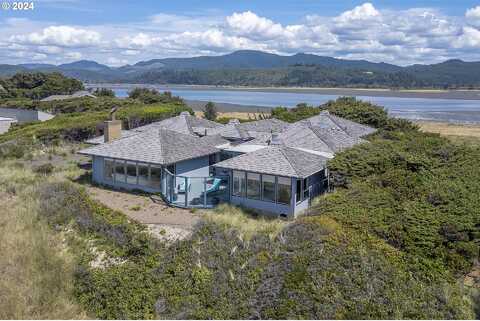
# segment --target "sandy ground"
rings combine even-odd
[[[399,90],[380,88],[336,88],[314,87],[257,87],[235,86],[188,85],[160,85],[138,84],[119,84],[103,83],[101,84],[84,84],[88,88],[104,87],[107,88],[124,88],[128,89],[138,87],[154,87],[161,91],[169,91],[177,89],[198,90],[236,91],[255,92],[275,92],[298,93],[313,93],[329,95],[352,96],[366,96],[389,97],[418,98],[462,99],[473,100],[480,100],[480,90],[456,90],[424,89]]]
[[[87,190],[92,198],[102,203],[112,209],[120,211],[129,217],[141,223],[146,224],[150,232],[158,238],[167,241],[174,241],[179,239],[183,239],[191,235],[194,225],[199,222],[201,215],[201,210],[194,213],[190,210],[168,206],[161,200],[156,197],[152,199],[149,195],[135,194],[130,192],[115,190],[111,190],[99,187],[89,186]]]
[[[459,124],[439,122],[432,122],[420,121],[416,123],[420,125],[422,131],[438,133],[442,135],[449,136],[461,136],[476,137],[480,139],[480,124],[473,125],[467,124]]]

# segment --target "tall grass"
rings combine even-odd
[[[287,223],[287,222],[279,219],[275,219],[262,216],[255,217],[250,215],[240,208],[226,204],[222,204],[213,211],[206,212],[204,217],[209,220],[218,224],[231,227],[237,229],[245,239],[249,239],[255,235],[260,233],[268,235],[272,239],[280,233]]]
[[[55,232],[44,221],[38,218],[36,201],[32,197],[32,188],[35,183],[35,176],[28,170],[1,163],[0,168],[0,233],[0,319],[63,319],[84,318],[88,317],[75,302],[73,296],[73,272],[74,266],[73,257],[64,245],[61,234]]]

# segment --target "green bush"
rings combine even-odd
[[[33,168],[33,172],[42,175],[48,175],[52,174],[55,168],[52,164],[48,163],[42,165],[40,165]]]
[[[51,95],[66,94],[71,94],[84,88],[82,82],[75,79],[66,77],[59,73],[55,72],[51,73],[34,72],[28,73],[22,72],[16,74],[10,78],[4,79],[0,79],[0,84],[7,92],[2,92],[0,98],[25,98],[38,100]]]
[[[108,119],[109,115],[108,111],[97,111],[97,112],[61,114],[50,120],[43,122],[30,123],[15,127],[8,132],[0,136],[0,143],[12,140],[38,140],[47,143],[60,139],[72,141],[81,141],[95,136],[97,125]],[[118,109],[118,118],[123,121],[123,128],[127,129],[140,126],[146,124],[174,116],[185,110],[190,111],[192,110],[181,104],[169,104],[147,105],[138,104]]]
[[[334,195],[321,200],[315,210],[317,214],[327,215],[345,224],[361,230],[368,230],[409,255],[410,259],[415,260],[418,268],[445,273],[459,274],[468,271],[474,262],[479,259],[480,223],[480,173],[478,169],[480,162],[480,149],[454,145],[436,134],[428,134],[415,131],[395,131],[386,138],[381,134],[373,135],[370,144],[363,144],[338,154],[329,164],[332,178],[331,182],[337,189]]]

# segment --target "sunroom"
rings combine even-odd
[[[254,152],[238,156],[216,164],[214,166],[218,175],[229,176],[232,183],[230,201],[233,204],[258,210],[266,214],[274,216],[294,217],[307,209],[312,199],[319,194],[326,192],[328,185],[326,164],[327,158],[291,148],[282,146],[269,146]]]

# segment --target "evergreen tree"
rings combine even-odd
[[[205,106],[203,110],[204,114],[204,118],[214,121],[217,117],[217,110],[215,104],[212,102],[208,102]]]

